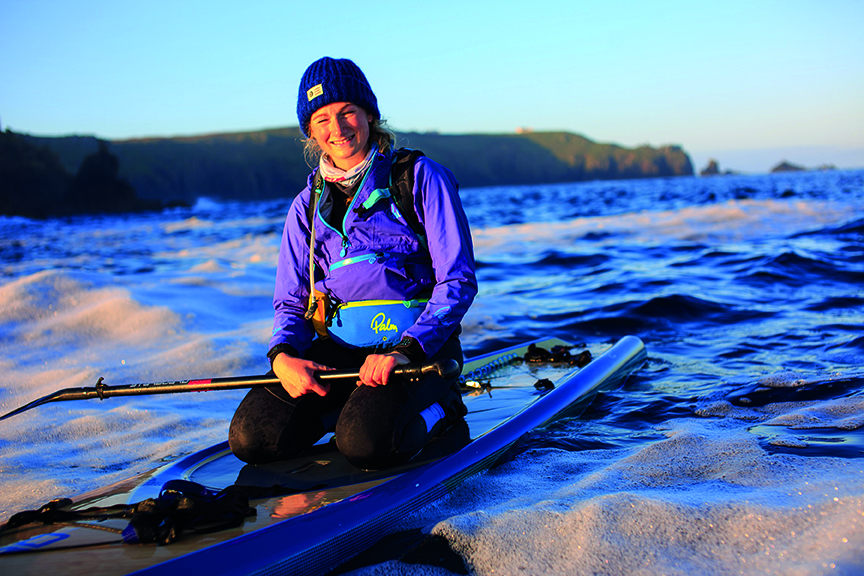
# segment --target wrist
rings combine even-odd
[[[297,353],[295,349],[290,345],[286,343],[282,343],[274,346],[267,352],[267,357],[271,365],[271,370],[276,357],[281,354],[285,354],[290,357],[297,357]]]
[[[397,360],[397,364],[406,364],[412,362],[403,352],[395,351],[389,351],[384,355],[395,358]]]
[[[414,363],[426,361],[427,356],[420,344],[415,338],[409,337],[405,337],[391,351],[403,355],[408,361]]]

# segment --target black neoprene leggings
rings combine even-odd
[[[457,383],[434,376],[427,376],[417,384],[394,377],[387,386],[357,386],[354,380],[330,381],[330,391],[325,397],[309,394],[293,399],[279,386],[251,389],[234,414],[229,431],[229,444],[237,457],[247,463],[260,464],[297,457],[335,427],[337,446],[349,462],[361,468],[378,469],[398,464],[411,458],[446,424],[465,415]],[[329,339],[317,339],[304,358],[335,368],[359,368],[370,351],[344,348]],[[452,336],[430,361],[452,358],[462,364],[462,349],[458,338]],[[419,415],[436,402],[447,418],[433,419]]]

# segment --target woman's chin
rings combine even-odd
[[[344,170],[348,170],[363,161],[368,153],[368,149],[366,150],[361,149],[335,148],[335,149],[331,147],[327,153],[334,165]]]

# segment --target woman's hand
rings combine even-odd
[[[394,369],[400,365],[408,364],[409,360],[406,356],[398,352],[391,352],[384,354],[372,354],[367,357],[359,372],[360,378],[358,385],[365,385],[374,387],[381,385],[387,385]]]
[[[323,397],[330,391],[330,383],[317,381],[314,377],[314,372],[334,370],[333,368],[307,360],[292,357],[281,352],[274,359],[272,366],[274,373],[279,379],[284,390],[294,399],[308,393],[314,393]]]

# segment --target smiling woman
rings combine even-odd
[[[301,454],[330,431],[335,431],[337,446],[351,464],[363,468],[385,468],[411,459],[435,436],[463,418],[466,412],[456,380],[430,376],[421,383],[407,381],[392,374],[397,365],[423,361],[454,360],[461,364],[460,324],[477,291],[471,236],[454,177],[449,170],[418,153],[393,150],[392,135],[382,125],[376,97],[361,69],[352,60],[324,57],[307,67],[298,90],[297,116],[307,140],[306,151],[318,157],[318,170],[309,176],[306,188],[293,202],[285,224],[277,268],[274,327],[268,355],[281,386],[250,391],[235,414],[229,434],[230,447],[239,458],[252,464],[284,460]],[[315,371],[359,366],[359,382],[332,384],[316,380]]]

